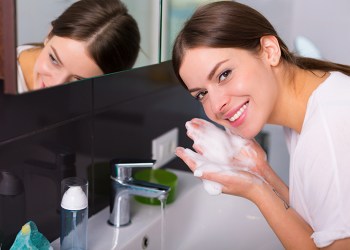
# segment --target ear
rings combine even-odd
[[[264,36],[260,38],[261,51],[262,55],[267,61],[272,66],[276,66],[279,64],[281,56],[281,50],[279,44],[279,43],[276,37],[271,35],[267,35],[269,36]]]

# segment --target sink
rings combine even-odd
[[[88,242],[89,250],[113,249],[118,250],[192,250],[196,249],[207,250],[219,249],[223,250],[228,249],[249,250],[253,249],[270,250],[284,249],[264,218],[254,204],[242,198],[223,194],[216,196],[211,196],[203,189],[202,182],[189,172],[170,170],[178,176],[178,187],[175,201],[167,206],[162,210],[160,206],[144,205],[132,199],[131,224],[121,228],[115,228],[107,224],[109,213],[109,206],[90,218],[88,224]],[[51,244],[54,249],[59,249],[59,238]]]

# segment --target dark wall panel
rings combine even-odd
[[[172,71],[170,61],[160,64],[114,74],[63,86],[17,96],[0,94],[0,242],[2,249],[7,249],[11,241],[24,223],[31,219],[37,224],[40,231],[51,241],[59,237],[59,212],[60,192],[59,187],[61,179],[69,175],[75,175],[87,178],[89,182],[89,213],[92,215],[108,205],[109,193],[109,161],[114,158],[151,158],[151,140],[176,126],[179,130],[179,144],[190,148],[191,142],[185,135],[185,122],[195,116],[202,116],[201,107],[177,82]],[[164,166],[180,169],[188,169],[181,160],[175,159]],[[10,180],[16,188],[9,191],[2,187],[3,179]]]
[[[87,80],[65,85],[19,95],[4,95],[1,91],[0,96],[0,119],[1,123],[0,136],[0,145],[17,137],[25,136],[49,127],[59,126],[63,123],[69,122],[72,119],[77,119],[82,116],[90,115],[92,111],[92,80]]]

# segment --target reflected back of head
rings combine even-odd
[[[49,40],[52,36],[57,36],[74,39],[74,40],[87,42],[88,46],[88,51],[92,58],[105,74],[132,68],[137,58],[140,46],[140,34],[137,23],[129,13],[125,5],[118,0],[80,0],[73,4],[56,19],[52,23],[52,29],[48,37]]]

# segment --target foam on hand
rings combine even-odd
[[[240,175],[243,179],[245,176],[239,173],[242,171],[252,172],[251,168],[255,166],[255,162],[251,158],[256,156],[256,152],[249,146],[249,141],[228,131],[219,128],[210,122],[200,119],[194,119],[186,123],[187,133],[194,142],[193,147],[202,154],[196,153],[189,149],[185,149],[185,153],[195,162],[197,167],[193,174],[200,178],[204,172],[219,172],[228,175]],[[219,195],[222,191],[222,184],[203,179],[204,188],[210,195]]]

